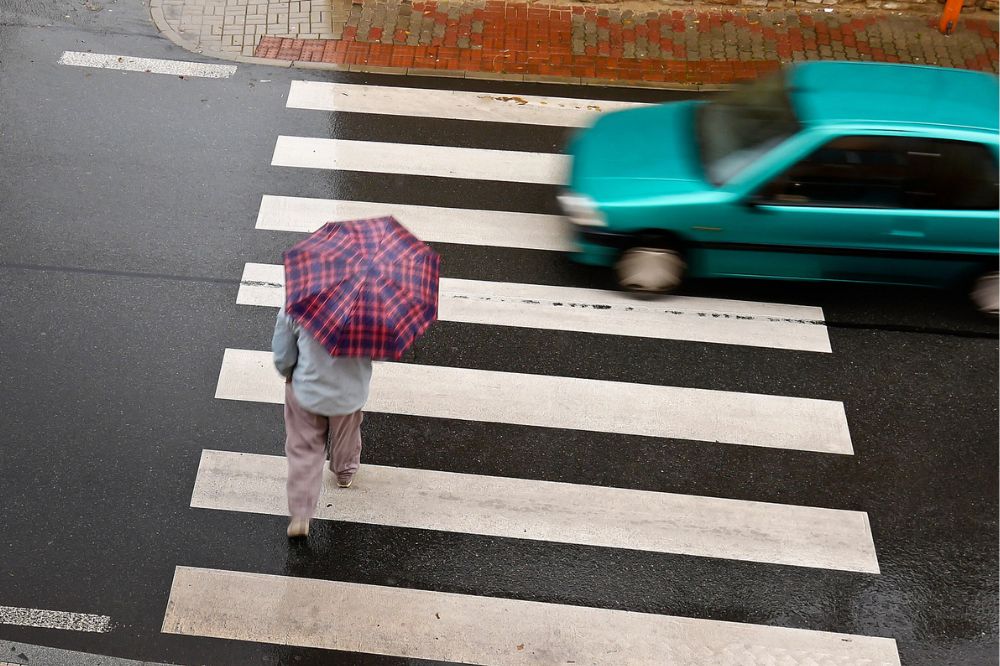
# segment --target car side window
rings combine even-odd
[[[757,197],[758,202],[782,205],[939,210],[996,210],[1000,201],[1000,176],[996,157],[985,145],[966,141],[881,136],[845,136],[833,140],[797,163],[761,189]]]
[[[848,207],[895,208],[902,206],[907,163],[905,143],[895,137],[847,136],[832,140],[797,163],[762,189],[757,198],[759,202],[781,205]]]
[[[908,175],[904,191],[904,207],[914,209],[957,210],[996,210],[1000,201],[1000,175],[996,158],[985,145],[971,142],[936,139],[914,139],[908,153]]]

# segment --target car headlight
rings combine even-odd
[[[573,223],[584,226],[607,226],[607,221],[592,199],[583,195],[566,193],[559,195],[557,199],[564,213]]]

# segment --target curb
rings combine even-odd
[[[159,32],[176,45],[190,52],[210,58],[248,64],[289,68],[403,76],[421,76],[442,78],[551,84],[688,91],[708,92],[732,89],[737,84],[691,84],[679,82],[627,81],[581,77],[569,77],[545,75],[417,68],[329,63],[273,59],[239,55],[202,48],[186,40],[169,25],[163,12],[161,0],[149,0],[149,8],[152,20]]]

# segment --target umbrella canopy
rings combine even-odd
[[[327,223],[313,234],[284,253],[286,298],[285,309],[287,315],[302,326],[333,355],[397,360],[437,317],[440,256],[391,217],[377,219]]]

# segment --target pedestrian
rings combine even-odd
[[[287,532],[289,538],[307,536],[323,483],[323,471],[329,450],[329,468],[335,476],[338,488],[349,488],[360,466],[362,409],[368,397],[373,360],[363,357],[333,356],[311,335],[287,317],[283,308],[278,313],[272,341],[273,360],[278,371],[285,379],[285,399],[284,414],[286,434],[285,450],[288,464],[287,493],[290,520]]]
[[[349,488],[360,466],[362,409],[368,399],[373,359],[397,361],[437,317],[440,256],[391,217],[328,223],[284,253],[285,302],[276,320],[272,344],[275,367],[285,379],[286,454],[288,463],[287,491],[290,520],[287,532],[290,538],[307,536],[323,483],[323,470],[329,449],[329,466],[340,488]]]

